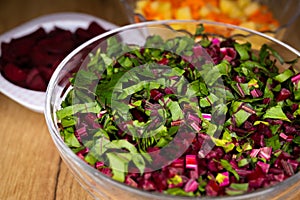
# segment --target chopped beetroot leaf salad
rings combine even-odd
[[[143,190],[181,196],[218,196],[243,194],[272,186],[299,172],[300,152],[300,74],[294,68],[297,59],[286,62],[274,49],[264,44],[258,51],[253,50],[250,43],[239,43],[230,38],[213,37],[205,34],[200,24],[194,36],[180,36],[165,40],[156,35],[148,37],[144,46],[126,45],[119,42],[119,38],[109,37],[104,48],[100,48],[89,56],[89,62],[78,71],[70,80],[72,88],[67,94],[57,113],[61,135],[66,145],[70,147],[74,153],[91,166],[113,179]],[[284,65],[288,67],[279,73],[278,66]]]

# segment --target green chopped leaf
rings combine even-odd
[[[272,148],[274,151],[280,149],[281,145],[279,140],[279,136],[277,135],[274,136],[270,138],[265,138],[265,140],[266,146],[271,147],[272,147]]]
[[[156,48],[157,46],[161,47],[164,42],[162,38],[160,37],[162,36],[157,35],[153,35],[149,37],[148,37],[145,44],[145,47],[152,48]]]
[[[294,74],[294,72],[292,70],[288,69],[285,70],[285,71],[281,73],[274,77],[274,81],[275,80],[281,83],[287,80],[293,76]]]
[[[249,184],[247,183],[233,183],[229,185],[231,186],[230,187],[233,189],[244,191],[247,191],[248,189]]]
[[[226,170],[234,175],[237,180],[239,180],[239,176],[235,170],[233,169],[231,165],[227,160],[222,159],[221,158],[220,163]]]
[[[69,116],[64,118],[61,120],[61,121],[62,126],[64,127],[68,127],[76,125],[78,119],[76,118],[78,117],[73,116]]]
[[[300,145],[300,136],[296,136],[293,140],[293,142],[299,145]]]
[[[249,164],[249,160],[246,158],[244,158],[238,161],[238,167],[243,167],[248,164]]]
[[[74,85],[77,87],[87,87],[94,81],[99,79],[95,73],[90,71],[80,70],[76,73],[75,81]]]
[[[71,116],[79,112],[86,113],[90,112],[93,113],[99,113],[101,109],[101,108],[97,102],[89,102],[91,103],[78,104],[69,106],[57,111],[56,113],[58,120],[60,120],[68,116]]]
[[[294,97],[296,101],[300,101],[300,81],[299,81],[295,83],[294,84],[294,88],[293,86],[294,90],[293,88],[294,96]]]
[[[94,165],[97,161],[97,158],[94,157],[92,153],[88,153],[84,158],[84,160],[90,164],[90,165]]]
[[[215,146],[218,146],[223,147],[223,148],[225,151],[227,153],[233,150],[235,146],[230,140],[222,139],[220,139],[212,137],[213,142],[217,145]]]
[[[142,175],[144,172],[145,167],[146,163],[145,165],[145,160],[143,158],[141,154],[135,153],[137,154],[133,154],[132,159],[132,160],[135,165],[139,170]]]
[[[180,104],[179,106],[178,102],[174,101],[170,101],[168,105],[169,110],[170,109],[172,121],[176,121],[180,119],[183,119],[183,111],[181,109]]]
[[[170,188],[164,191],[165,195],[166,194],[178,196],[194,196],[194,193],[192,192],[185,192],[183,189],[179,188]]]
[[[201,71],[200,72],[202,77],[203,77],[205,84],[208,84],[206,85],[211,86],[215,84],[216,83],[221,83],[222,79],[221,78],[222,75],[228,75],[229,72],[230,74],[231,69],[229,63],[226,61],[224,61],[219,64],[215,66],[214,66],[211,64],[207,64],[201,67],[205,68]]]
[[[281,64],[285,63],[284,62],[284,60],[278,53],[278,52],[271,47],[266,44],[263,44],[262,49],[261,47],[261,51],[269,51],[274,57],[278,59]]]
[[[241,153],[242,152],[244,152],[252,149],[252,147],[250,143],[244,143],[241,147],[241,145],[237,147],[236,146],[236,150]]]
[[[107,40],[107,49],[106,47],[107,51],[106,52],[108,57],[112,58],[113,57],[119,54],[120,55],[122,51],[123,48],[117,38],[118,37],[108,37]]]
[[[118,59],[118,61],[120,64],[121,65],[126,68],[128,68],[132,66],[133,64],[130,58],[126,57],[122,57]]]
[[[100,157],[106,152],[108,148],[106,148],[106,145],[110,143],[110,142],[109,138],[105,137],[101,137],[97,139],[96,139],[93,144],[92,148],[90,148],[90,152],[93,153],[94,157]]]
[[[273,135],[277,133],[281,127],[281,125],[279,124],[275,125],[273,125],[269,126],[271,131]]]
[[[103,53],[100,54],[100,55],[102,59],[103,60],[105,65],[108,66],[112,64],[113,63],[113,59],[110,58],[110,57]]]
[[[208,121],[207,126],[207,130],[206,131],[207,135],[214,136],[214,135],[218,128],[217,125],[216,125],[212,123],[209,123]]]
[[[229,188],[226,188],[225,192],[227,193],[225,194],[232,195],[239,195],[244,193],[248,191],[249,184],[247,183],[231,183]]]
[[[64,135],[64,142],[65,142],[67,146],[72,147],[80,147],[81,145],[77,138],[76,137],[73,133],[69,133],[68,131],[68,133]]]
[[[174,138],[170,137],[171,138],[162,137],[162,139],[161,137],[155,146],[158,147],[162,148],[163,147],[170,143],[170,141]]]
[[[249,60],[250,56],[248,51],[250,50],[251,45],[250,43],[240,44],[236,43],[235,42],[234,47],[238,53],[240,57],[241,60]]]
[[[272,119],[278,119],[290,122],[290,121],[286,115],[284,113],[281,106],[280,105],[276,105],[276,106],[269,108],[263,116],[263,119],[271,118]]]
[[[265,89],[264,92],[264,98],[268,98],[273,99],[274,97],[274,95],[271,89],[270,90],[272,83],[273,85],[273,80],[270,78],[269,78],[266,83]]]
[[[125,180],[125,173],[129,172],[128,171],[128,164],[132,158],[132,155],[129,153],[120,153],[110,152],[106,154],[109,161],[109,165],[112,170],[113,175],[112,178],[120,182],[124,182]]]
[[[135,146],[127,140],[123,139],[119,139],[121,140],[114,140],[104,146],[108,149],[123,149],[123,148],[128,150],[131,153],[137,153],[137,150]]]
[[[196,28],[195,34],[193,35],[198,36],[199,36],[203,34],[205,29],[203,25],[204,24],[198,24]]]
[[[252,114],[242,109],[239,110],[233,115],[236,123],[238,127],[242,125]]]
[[[208,95],[209,96],[204,97],[199,100],[199,103],[201,107],[209,107],[216,103],[219,99],[217,96],[212,93]]]

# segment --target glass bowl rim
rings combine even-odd
[[[72,164],[76,164],[80,168],[84,170],[90,177],[106,181],[110,184],[122,190],[150,198],[179,199],[187,200],[200,199],[208,199],[215,200],[220,199],[229,200],[248,199],[257,197],[273,191],[280,190],[282,186],[286,185],[290,186],[296,183],[300,180],[300,172],[299,172],[283,181],[267,188],[258,189],[252,192],[239,195],[229,196],[222,196],[212,197],[208,196],[194,197],[177,196],[167,195],[163,193],[144,191],[144,190],[132,187],[112,179],[112,178],[105,175],[86,163],[80,158],[65,144],[56,128],[55,128],[51,104],[52,95],[58,75],[68,61],[83,49],[98,40],[117,33],[131,29],[145,27],[155,25],[170,24],[193,23],[214,25],[222,27],[240,30],[262,37],[284,47],[291,52],[300,58],[300,52],[287,44],[273,37],[257,31],[242,27],[225,23],[206,20],[161,20],[159,21],[148,21],[127,25],[113,29],[104,33],[94,37],[76,48],[62,60],[54,72],[49,82],[46,92],[45,108],[44,115],[48,129],[53,140],[60,153],[65,153],[71,160]]]

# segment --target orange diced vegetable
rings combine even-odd
[[[182,1],[178,0],[141,0],[137,2],[136,7],[136,12],[141,14],[148,20],[156,20],[179,19],[192,19],[199,20],[201,19],[210,20],[232,24],[242,26],[245,24],[255,23],[255,26],[251,25],[250,27],[255,27],[256,30],[260,31],[275,30],[279,25],[278,21],[274,18],[272,14],[267,7],[256,2],[249,0],[209,0],[211,1],[203,0],[186,0]]]

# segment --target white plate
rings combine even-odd
[[[56,13],[53,14],[42,16],[32,20],[5,33],[0,36],[0,44],[3,42],[10,42],[11,39],[21,37],[28,34],[33,32],[39,28],[42,27],[47,31],[53,30],[56,26],[57,27],[74,32],[78,28],[82,28],[86,29],[92,21],[96,22],[105,29],[110,30],[118,27],[111,23],[99,18],[89,15],[81,13]],[[0,92],[4,94],[13,100],[27,108],[36,112],[42,113],[44,111],[45,97],[45,92],[34,91],[17,86],[8,81],[0,74]],[[0,50],[0,56],[1,54],[1,48]]]

